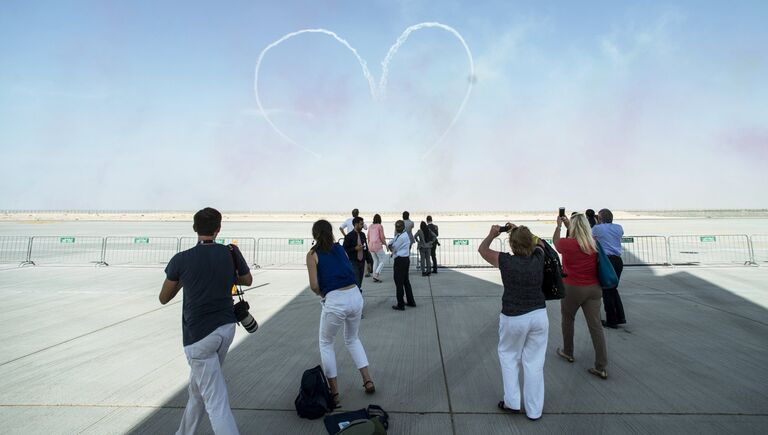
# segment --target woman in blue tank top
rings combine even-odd
[[[312,226],[312,233],[315,243],[306,256],[306,262],[309,275],[310,289],[321,297],[322,308],[319,327],[319,343],[322,366],[337,406],[340,402],[338,393],[336,360],[334,346],[337,333],[343,327],[345,344],[362,376],[365,393],[372,394],[376,390],[368,371],[368,360],[358,334],[363,306],[362,294],[356,284],[356,278],[349,260],[342,246],[335,242],[331,224],[325,220],[319,220]]]

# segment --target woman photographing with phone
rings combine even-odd
[[[593,368],[588,369],[589,373],[607,380],[607,351],[600,314],[603,291],[598,278],[597,265],[597,247],[587,219],[584,214],[576,213],[569,220],[561,210],[553,236],[553,240],[556,250],[561,254],[564,274],[565,297],[561,302],[563,349],[557,348],[557,354],[569,362],[574,362],[574,322],[576,312],[581,308],[589,330],[595,353],[595,363]],[[568,229],[568,236],[563,239],[560,235],[562,224]]]
[[[529,419],[536,420],[541,417],[544,403],[544,366],[548,337],[548,321],[544,295],[542,289],[545,254],[537,238],[533,236],[527,227],[509,223],[503,227],[494,225],[477,250],[487,262],[500,270],[503,285],[502,308],[499,317],[499,336],[498,353],[502,374],[504,397],[498,404],[498,408],[510,413],[517,414],[525,413]],[[490,249],[490,244],[502,232],[508,232],[510,247],[514,255],[503,253]],[[522,401],[519,374],[521,367],[523,374],[522,398],[524,398],[524,408]]]

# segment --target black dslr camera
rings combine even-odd
[[[249,312],[250,306],[247,301],[244,300],[243,296],[244,292],[240,287],[235,284],[232,291],[233,297],[238,297],[239,301],[235,303],[233,308],[236,320],[239,323],[250,333],[255,332],[258,328],[258,323]],[[235,271],[235,277],[239,276],[237,259],[235,253],[236,245],[232,244],[228,245],[232,258]]]

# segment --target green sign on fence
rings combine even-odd
[[[715,242],[716,242],[716,236],[700,236],[700,242],[708,243]]]
[[[289,245],[302,245],[304,244],[304,240],[302,239],[289,239],[288,242]]]
[[[224,238],[220,238],[215,240],[215,243],[219,244],[223,244],[225,243],[225,239]]]
[[[68,244],[72,244],[75,243],[75,237],[60,237],[60,243]]]
[[[634,243],[634,237],[622,237],[621,243]]]
[[[454,239],[453,241],[453,245],[456,246],[468,246],[469,244],[469,240],[467,239]]]
[[[147,237],[135,237],[134,240],[134,244],[149,244],[150,242],[149,238]]]

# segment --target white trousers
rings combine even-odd
[[[371,252],[373,260],[373,268],[375,275],[379,275],[386,261],[386,253],[383,248],[376,252]]]
[[[335,290],[328,293],[322,302],[322,309],[319,328],[319,343],[322,367],[327,378],[337,378],[336,358],[334,346],[337,333],[343,327],[345,344],[359,370],[368,366],[368,360],[358,334],[363,307],[363,299],[359,288],[355,287],[345,290]]]
[[[527,416],[534,419],[539,418],[542,414],[544,400],[544,364],[548,338],[548,331],[549,327],[546,309],[542,308],[519,316],[507,316],[500,313],[498,353],[501,367],[504,390],[504,400],[506,407],[514,409],[521,409],[521,391],[519,374],[521,367],[523,374],[523,390],[524,408]]]
[[[199,341],[184,347],[185,352],[191,369],[189,389],[189,399],[176,435],[194,434],[203,416],[207,413],[214,433],[218,435],[225,434],[239,434],[229,403],[227,390],[222,370],[222,365],[235,334],[235,323],[220,326],[207,336]]]

